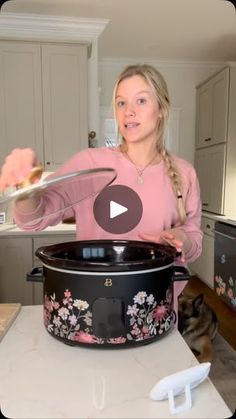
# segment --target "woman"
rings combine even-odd
[[[168,121],[170,103],[166,83],[162,76],[154,67],[147,65],[134,65],[126,68],[120,76],[114,88],[113,99],[114,112],[117,123],[120,140],[120,144],[113,148],[102,148],[82,150],[66,162],[56,173],[58,175],[79,170],[102,167],[113,167],[117,172],[117,177],[112,185],[114,195],[113,202],[118,202],[116,193],[120,186],[124,187],[123,192],[128,193],[130,189],[141,206],[140,215],[137,219],[136,225],[128,225],[120,230],[105,227],[106,223],[101,223],[96,205],[98,201],[96,197],[84,200],[78,205],[73,205],[71,211],[76,219],[78,240],[91,239],[112,239],[117,238],[124,239],[145,240],[157,242],[167,242],[181,251],[186,262],[193,262],[201,254],[202,233],[200,229],[201,207],[199,185],[194,168],[186,161],[169,153],[165,148],[164,139],[165,131]],[[25,230],[40,230],[60,222],[66,216],[63,211],[58,212],[64,205],[68,206],[70,202],[76,203],[76,195],[79,191],[71,191],[71,195],[65,190],[56,188],[46,192],[39,197],[17,202],[14,211],[15,222]],[[0,189],[3,190],[9,186],[20,184],[25,177],[29,174],[32,167],[36,165],[37,160],[34,151],[27,149],[13,151],[7,158],[2,170],[0,181]],[[28,224],[29,220],[37,220]]]

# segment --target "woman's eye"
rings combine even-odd
[[[138,99],[137,100],[138,105],[139,104],[143,104],[147,102],[146,98],[140,98]]]
[[[120,100],[120,102],[119,100],[116,104],[117,107],[121,107],[124,106],[125,102]]]

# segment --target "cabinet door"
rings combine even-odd
[[[229,83],[229,68],[225,68],[197,89],[197,114],[196,137],[196,147],[199,148],[226,142],[227,140],[227,131],[228,109]]]
[[[227,129],[228,107],[229,83],[229,68],[226,68],[218,74],[212,79],[212,139],[211,144],[216,144],[226,142],[227,138]]]
[[[18,148],[30,147],[35,150],[40,161],[43,161],[43,140],[42,117],[41,69],[40,45],[27,42],[0,41],[0,139],[0,167],[8,153],[14,148]]]
[[[212,289],[214,288],[214,229],[215,221],[204,217],[202,217],[202,229],[204,233],[203,237],[202,248],[202,252],[199,258],[194,262],[190,266],[191,270],[207,285]]]
[[[198,88],[197,93],[197,121],[196,134],[197,138],[196,143],[196,147],[199,148],[207,146],[212,140],[212,85],[211,80]]]
[[[69,45],[49,44],[47,45],[42,45],[42,65],[43,87],[43,110],[44,132],[45,161],[47,170],[54,171],[68,158],[80,150],[88,147],[87,97],[87,46]]]
[[[199,271],[198,275],[203,282],[206,283],[212,290],[214,287],[214,239],[208,235],[204,234],[202,245],[202,256],[199,265]]]
[[[217,214],[224,214],[224,188],[225,170],[226,148],[226,144],[222,144],[195,151],[195,166],[199,181],[200,187],[201,196],[202,204],[203,209],[210,211]]]
[[[32,238],[14,237],[10,238],[0,238],[0,303],[20,303],[23,305],[31,305],[33,301],[33,290],[32,283],[26,282],[26,273],[32,269]]]

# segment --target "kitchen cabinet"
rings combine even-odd
[[[211,219],[207,217],[202,217],[202,225],[201,227],[204,234],[203,237],[202,248],[202,252],[199,258],[194,262],[190,264],[190,270],[194,273],[207,285],[212,289],[214,289],[214,236],[215,220]]]
[[[88,147],[87,96],[87,46],[78,44],[29,42],[25,41],[0,41],[0,134],[1,138],[0,151],[0,166],[7,154],[14,148],[31,147],[36,151],[39,160],[44,166],[46,171],[54,171],[68,158],[79,150]]]
[[[33,267],[37,267],[42,265],[38,258],[35,255],[35,251],[40,247],[62,242],[73,241],[76,239],[75,233],[65,234],[49,234],[44,232],[32,234],[28,233],[24,235],[23,233],[16,236],[8,232],[8,236],[5,235],[0,238],[0,303],[20,303],[23,305],[27,305],[42,304],[43,294],[43,284],[39,282],[30,282],[26,281],[26,274],[31,271]]]
[[[200,150],[196,150],[195,157],[195,168],[198,175],[198,179],[200,184],[201,190],[201,194],[202,206],[204,210],[215,212],[219,214],[224,214],[224,182],[226,154],[226,144],[221,144],[213,147],[208,147]]]
[[[225,68],[197,88],[196,140],[195,161],[194,162],[200,185],[202,204],[203,210],[220,215],[234,216],[236,213],[236,178],[235,173],[236,151],[236,120],[235,116],[236,104],[236,66],[230,66]]]
[[[32,237],[1,237],[0,240],[0,303],[20,303],[23,305],[30,305],[33,301],[33,289],[32,284],[26,281],[26,274],[32,267]]]
[[[197,148],[201,148],[210,145],[221,143],[226,141],[227,131],[228,96],[229,78],[229,68],[225,68],[202,85],[197,90],[197,139],[196,144]]]

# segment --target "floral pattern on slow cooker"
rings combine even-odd
[[[92,313],[89,309],[89,305],[87,301],[79,299],[73,299],[70,292],[67,288],[64,292],[64,297],[61,306],[57,300],[56,302],[56,296],[54,292],[49,298],[46,294],[45,296],[44,307],[44,322],[46,327],[49,332],[54,334],[54,335],[62,338],[66,338],[70,340],[78,340],[78,335],[82,334],[81,335],[81,340],[85,341],[85,335],[91,333],[92,317]],[[80,331],[81,323],[84,327],[82,332]]]
[[[161,334],[169,329],[173,322],[174,313],[171,309],[172,297],[172,291],[167,289],[166,300],[158,305],[152,294],[147,295],[146,291],[141,291],[136,294],[133,299],[134,303],[132,306],[128,306],[127,314],[130,318],[129,322],[132,329],[126,336],[121,336],[114,338],[100,338],[92,334],[92,313],[89,309],[89,302],[79,299],[73,299],[70,291],[67,288],[64,292],[64,297],[61,305],[56,299],[55,293],[49,296],[45,295],[44,308],[44,323],[48,331],[56,336],[83,343],[95,344],[122,344],[127,341],[138,341],[154,337],[157,333]]]
[[[162,335],[161,334],[169,329],[172,325],[174,316],[172,310],[171,311],[172,294],[171,290],[169,288],[166,295],[166,300],[162,301],[157,305],[157,302],[152,294],[148,295],[145,291],[141,291],[136,294],[133,299],[134,303],[132,306],[128,306],[127,315],[131,317],[129,321],[132,329],[130,333],[126,335],[129,341],[134,339],[138,341],[151,338],[158,334]]]
[[[235,279],[231,276],[227,279],[229,280],[225,282],[220,275],[216,275],[215,278],[215,290],[218,296],[224,296],[229,299],[230,302],[233,307],[236,308],[236,302],[235,283]]]

